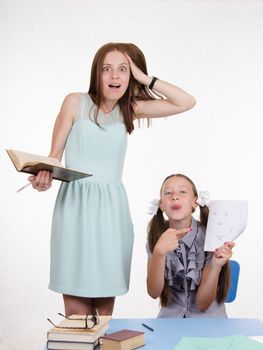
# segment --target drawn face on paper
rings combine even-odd
[[[220,240],[222,240],[230,235],[233,236],[230,234],[234,231],[234,227],[233,222],[230,217],[233,217],[233,213],[231,213],[231,209],[229,210],[224,209],[226,208],[217,208],[216,210],[212,210],[214,211],[208,215],[214,216],[213,217],[214,223],[213,231],[215,232],[211,232]]]
[[[232,241],[236,239],[244,230],[247,223],[247,219],[248,205],[247,201],[223,200],[216,200],[210,202],[209,207],[209,213],[206,232],[205,247],[204,246],[205,251],[213,251],[227,241]]]

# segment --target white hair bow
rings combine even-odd
[[[200,205],[201,207],[208,206],[210,202],[210,196],[208,191],[200,191],[198,194],[198,199],[197,197],[196,203]]]
[[[153,199],[150,203],[148,210],[148,214],[151,215],[156,215],[159,208],[160,200],[158,199]]]

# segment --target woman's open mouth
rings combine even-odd
[[[119,84],[109,84],[109,87],[113,89],[118,89],[122,86]]]

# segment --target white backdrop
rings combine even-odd
[[[1,110],[0,145],[0,167],[1,171],[0,192],[1,209],[0,214],[0,349],[42,349],[49,326],[46,317],[56,318],[56,312],[63,311],[62,296],[48,290],[49,268],[49,247],[51,216],[58,186],[57,182],[47,193],[39,193],[28,188],[18,194],[13,193],[26,182],[27,175],[16,173],[5,151],[6,147],[48,155],[54,121],[65,94],[74,91],[87,91],[91,61],[97,49],[106,42],[113,41],[135,42],[145,53],[150,74],[172,82],[188,91],[197,98],[197,106],[189,112],[173,117],[154,121],[152,128],[141,127],[130,136],[123,179],[127,189],[135,230],[135,239],[130,290],[127,295],[117,298],[114,317],[156,317],[159,303],[147,295],[145,283],[147,258],[145,248],[147,222],[151,218],[146,214],[149,201],[157,196],[162,179],[173,172],[185,173],[193,179],[199,189],[208,189],[213,199],[249,199],[249,219],[246,231],[237,239],[234,256],[242,266],[237,300],[228,306],[229,317],[263,318],[262,255],[263,231],[261,226],[262,204],[262,133],[259,125],[262,115],[263,1],[140,0],[128,1],[114,0],[0,0],[0,88]]]

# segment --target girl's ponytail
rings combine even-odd
[[[151,253],[153,253],[154,248],[158,240],[162,234],[164,232],[169,228],[169,224],[167,220],[164,218],[162,210],[159,207],[156,215],[153,216],[148,225],[148,235],[147,240],[149,248]],[[160,302],[161,306],[166,306],[168,301],[169,290],[168,285],[166,280],[165,279],[164,286],[164,287],[160,296]]]
[[[153,252],[155,245],[163,232],[169,227],[168,222],[166,221],[160,208],[158,208],[157,214],[153,216],[148,225],[148,235],[147,239],[149,247],[151,253],[153,253]]]
[[[206,228],[208,219],[209,212],[209,208],[205,205],[206,206],[199,206],[200,210],[200,222],[203,227]]]

